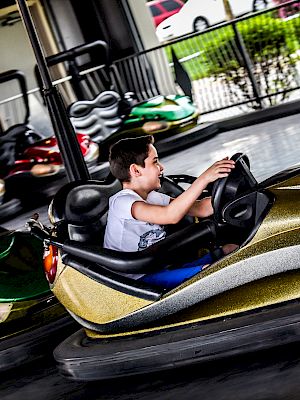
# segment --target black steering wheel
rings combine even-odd
[[[244,153],[236,153],[230,159],[235,161],[235,167],[227,177],[219,179],[215,181],[212,190],[212,203],[214,211],[214,215],[215,221],[219,224],[225,223],[223,215],[224,207],[230,202],[241,195],[251,190],[257,186],[257,182],[256,180],[250,171],[250,164],[249,159]]]

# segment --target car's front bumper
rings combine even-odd
[[[83,329],[75,333],[63,342],[55,349],[54,354],[60,373],[70,379],[83,381],[102,380],[138,374],[148,373],[216,359],[266,349],[277,346],[298,341],[300,337],[300,301],[292,301],[283,304],[244,313],[232,318],[220,318],[215,320],[166,329],[145,330],[137,335],[111,337],[107,336],[102,339],[88,339]]]

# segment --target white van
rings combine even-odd
[[[159,41],[164,41],[196,31],[201,31],[212,25],[225,21],[226,17],[223,0],[188,0],[178,13],[166,19],[157,27],[156,31]],[[260,10],[273,5],[271,0],[230,0],[231,7],[234,15],[236,16],[240,16],[247,13]]]

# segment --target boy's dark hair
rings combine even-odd
[[[149,149],[150,144],[154,144],[154,139],[152,135],[147,135],[134,138],[128,138],[122,139],[117,142],[110,147],[110,152],[109,156],[110,168],[112,175],[114,176],[122,182],[130,182],[130,177],[129,168],[131,164],[136,164],[145,167],[144,161],[148,157]]]

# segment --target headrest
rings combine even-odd
[[[23,137],[26,132],[29,128],[27,125],[23,124],[15,124],[7,129],[2,135],[0,139],[3,141],[7,142],[8,141],[12,141],[16,142],[20,137]]]
[[[94,180],[70,182],[60,188],[54,197],[49,207],[49,218],[52,224],[61,223],[62,221],[71,220],[69,222],[76,224],[81,222],[80,214],[86,213],[86,217],[90,221],[98,215],[102,216],[106,211],[109,197],[121,189],[121,183],[110,175],[105,181],[98,181]]]
[[[120,95],[113,91],[107,91],[100,93],[94,100],[83,100],[75,102],[70,106],[69,111],[70,118],[75,130],[80,133],[87,134],[92,137],[92,139],[98,143],[107,138],[112,134],[118,131],[122,124],[122,120],[119,115],[119,109]]]
[[[89,184],[91,185],[84,185],[77,187],[73,188],[69,193],[66,200],[66,204],[65,213],[67,221],[74,224],[78,225],[85,224],[95,221],[97,219],[101,218],[108,208],[108,198],[104,195],[101,194],[101,188],[100,186]]]
[[[16,149],[19,139],[24,137],[25,133],[28,128],[25,124],[18,124],[13,126],[6,130],[0,138],[0,162],[1,168],[5,169],[7,167],[14,166],[16,159]]]

